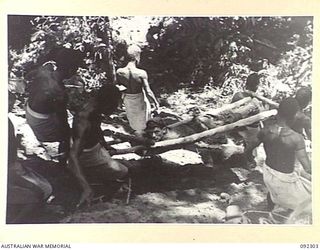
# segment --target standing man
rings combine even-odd
[[[311,165],[307,155],[303,136],[292,130],[290,127],[294,121],[297,112],[299,108],[297,101],[293,98],[286,98],[280,103],[276,122],[265,127],[258,134],[258,140],[247,148],[248,151],[256,147],[262,142],[266,153],[266,163],[263,170],[263,178],[269,192],[269,197],[273,203],[277,204],[284,208],[295,209],[306,203],[311,202]],[[295,158],[299,161],[303,167],[299,175],[295,170]]]
[[[59,155],[63,155],[60,158],[60,163],[65,163],[69,151],[70,143],[70,129],[67,120],[67,95],[63,81],[64,79],[68,79],[75,74],[79,66],[83,64],[84,55],[80,51],[76,51],[72,49],[62,48],[58,48],[53,50],[47,55],[46,59],[51,62],[47,62],[28,74],[30,81],[29,96],[26,107],[26,119],[33,131],[35,135],[40,142],[59,142]]]
[[[93,192],[89,182],[107,183],[107,182],[125,178],[128,173],[128,169],[122,164],[112,159],[110,155],[104,146],[106,145],[101,128],[102,115],[109,116],[116,110],[120,102],[121,94],[117,87],[109,84],[106,84],[100,88],[96,94],[88,102],[79,113],[75,115],[73,123],[73,143],[70,154],[69,166],[79,183],[82,189],[82,193],[78,205],[79,206],[85,202],[90,203],[93,197]]]
[[[130,126],[135,132],[136,136],[142,136],[143,132],[146,127],[146,123],[150,116],[150,107],[149,98],[154,105],[156,109],[160,106],[159,105],[154,94],[150,88],[148,81],[148,77],[146,71],[145,71],[136,67],[140,60],[141,49],[135,45],[130,45],[127,50],[127,56],[129,61],[126,67],[117,69],[117,83],[123,85],[127,88],[124,92],[124,103],[126,110],[127,117],[129,121]]]

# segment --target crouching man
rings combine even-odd
[[[128,169],[122,164],[112,159],[110,155],[103,145],[105,143],[102,131],[100,127],[102,119],[102,115],[110,116],[118,106],[121,98],[121,94],[117,87],[108,84],[101,87],[98,91],[75,117],[73,123],[73,144],[71,148],[69,166],[77,179],[82,189],[82,193],[78,205],[79,206],[85,202],[89,204],[93,197],[93,191],[90,186],[88,178],[92,177],[101,182],[106,182],[126,177],[128,173]]]
[[[45,207],[46,202],[52,193],[53,189],[49,182],[42,176],[37,173],[30,168],[26,167],[24,163],[18,158],[17,151],[19,144],[15,134],[15,129],[13,124],[8,117],[8,162],[7,209],[7,223],[29,223],[39,215]],[[15,100],[15,95],[9,92],[9,111],[12,110]]]

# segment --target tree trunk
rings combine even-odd
[[[113,46],[113,42],[111,29],[109,17],[104,17],[105,23],[106,24],[104,28],[104,30],[101,35],[102,41],[106,44],[106,48],[103,53],[103,60],[106,60],[103,64],[104,71],[107,73],[107,76],[110,82],[114,84],[116,81],[116,77],[115,68],[113,60],[113,51],[112,53]]]

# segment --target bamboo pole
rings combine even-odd
[[[181,138],[168,140],[157,142],[156,141],[155,145],[151,146],[151,148],[157,148],[170,146],[178,144],[182,144],[191,143],[199,140],[205,137],[211,136],[217,133],[226,132],[236,128],[246,126],[259,121],[264,120],[268,118],[277,114],[277,110],[273,109],[274,110],[265,111],[253,116],[243,119],[237,121],[237,122],[229,124],[212,129],[199,133],[188,136]]]

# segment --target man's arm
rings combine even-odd
[[[159,104],[152,90],[151,89],[149,84],[148,81],[147,73],[144,70],[144,74],[142,76],[143,87],[146,93],[153,101],[157,109],[158,107],[159,109]]]
[[[255,138],[251,136],[249,141],[247,140],[246,139],[247,144],[245,148],[244,152],[248,157],[252,157],[252,151],[262,143],[263,131],[264,130],[260,130]],[[247,139],[249,138],[244,138]]]
[[[67,108],[67,96],[64,90],[62,90],[58,87],[56,87],[56,91],[55,91],[51,94],[52,98],[53,106],[55,110],[55,112],[59,121],[59,124],[65,141],[69,141],[70,135],[70,128],[68,123]]]
[[[60,106],[60,110],[57,106],[56,114],[59,121],[59,123],[61,127],[62,134],[64,138],[64,141],[69,141],[70,135],[70,128],[68,122],[68,118],[67,111],[65,106]]]
[[[307,154],[305,148],[301,149],[300,149],[296,151],[296,157],[301,164],[303,168],[306,172],[311,173],[311,164]]]
[[[296,150],[295,152],[296,158],[301,164],[303,168],[300,174],[307,179],[311,180],[311,164],[307,154],[304,140],[302,135],[299,134],[298,136],[298,140],[296,142]]]
[[[310,141],[312,139],[311,124],[311,119],[308,117],[306,117],[304,121],[303,127],[307,136],[307,137]]]
[[[70,156],[69,167],[74,175],[78,181],[82,189],[82,192],[79,203],[77,204],[77,208],[78,207],[86,201],[89,203],[93,194],[93,192],[82,171],[82,168],[80,163],[79,162],[79,157],[82,152],[83,148],[82,149],[84,133],[86,130],[88,126],[88,122],[86,121],[79,121],[79,123],[74,126],[75,131],[76,135],[72,147],[70,151]]]
[[[231,103],[237,102],[238,101],[246,97],[240,92],[237,92],[232,98]]]

